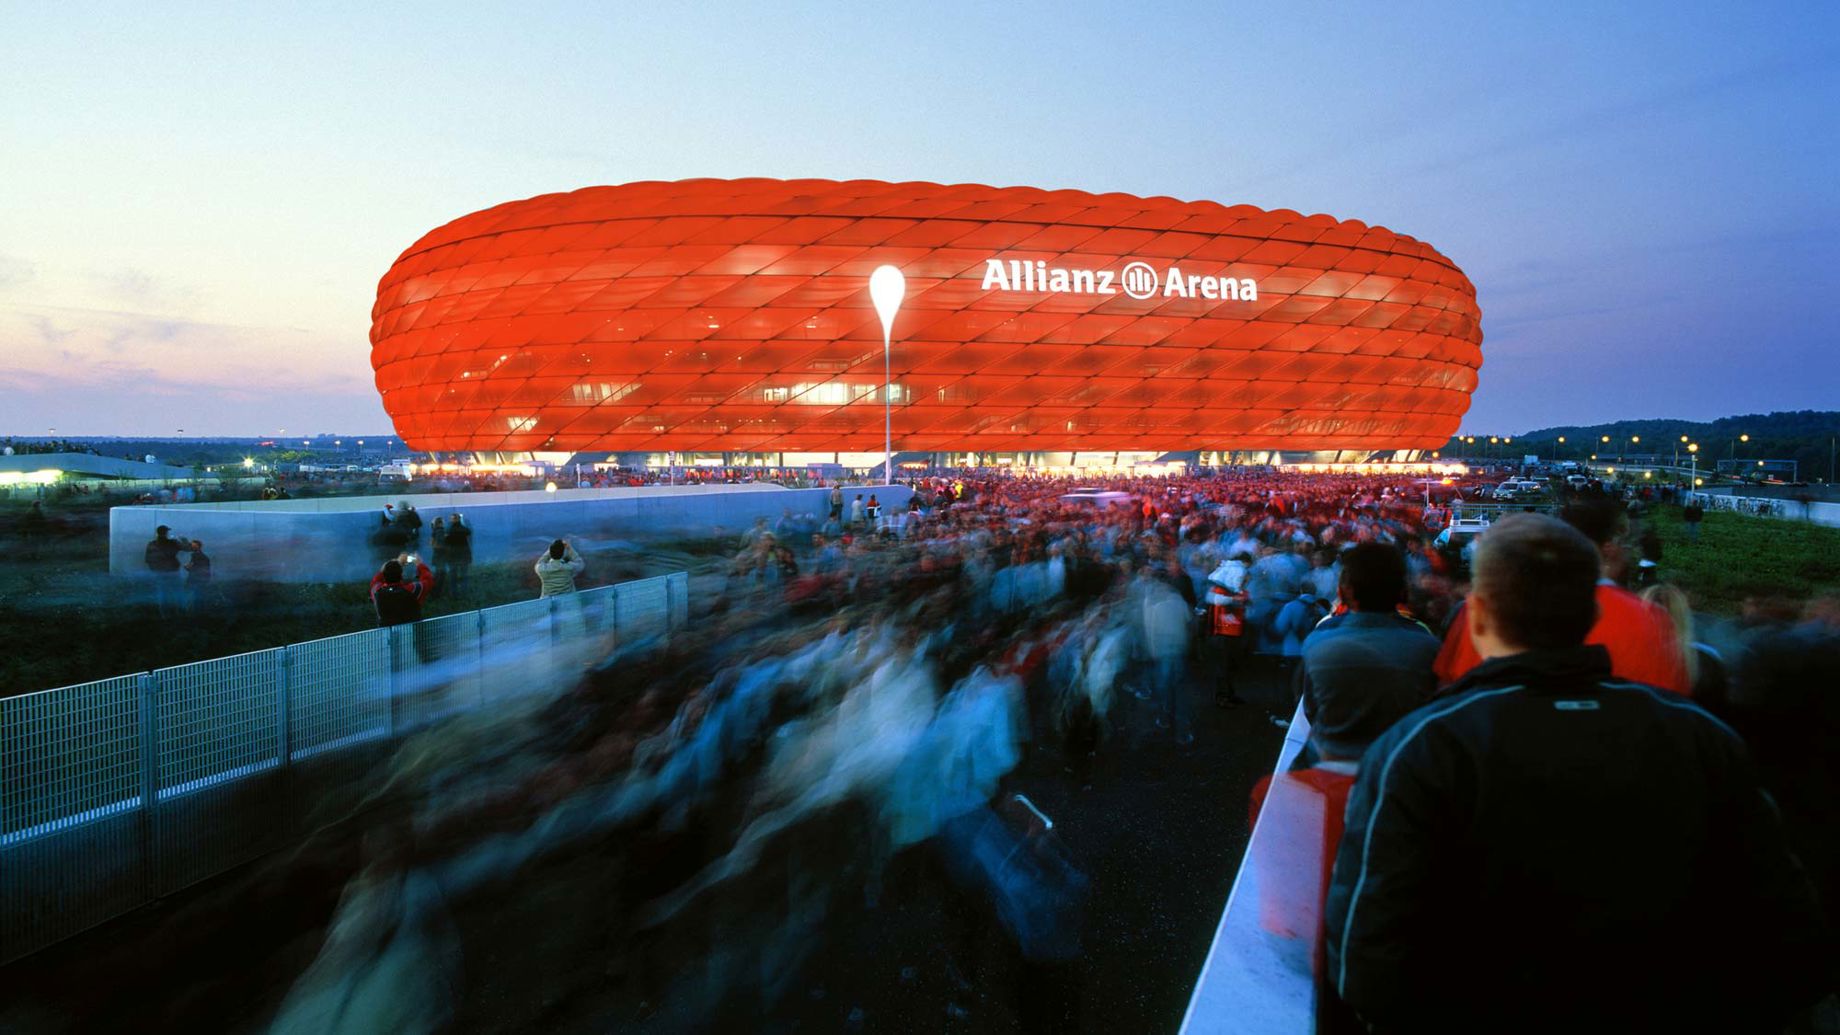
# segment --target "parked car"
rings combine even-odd
[[[1526,499],[1538,496],[1543,492],[1543,485],[1530,479],[1511,478],[1498,485],[1492,494],[1495,499],[1505,501]]]
[[[1460,517],[1454,519],[1446,528],[1441,531],[1435,541],[1436,546],[1441,547],[1452,544],[1463,546],[1470,540],[1484,532],[1490,527],[1490,520],[1479,517]]]

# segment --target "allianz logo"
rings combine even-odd
[[[1255,279],[1184,274],[1178,266],[1172,266],[1160,273],[1146,262],[1132,261],[1121,270],[1052,267],[1043,261],[987,259],[982,285],[985,290],[1108,295],[1124,294],[1132,299],[1145,300],[1155,297],[1256,301],[1259,296]]]

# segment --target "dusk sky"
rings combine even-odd
[[[1664,416],[1698,419],[1776,409],[1840,408],[1840,4],[1024,5],[974,4],[674,5],[391,6],[22,4],[0,6],[0,434],[104,434],[378,432],[389,427],[372,385],[367,334],[377,281],[400,252],[431,227],[500,201],[597,184],[700,176],[913,179],[1171,195],[1360,219],[1429,241],[1478,285],[1486,360],[1465,431],[1516,433],[1543,425]]]

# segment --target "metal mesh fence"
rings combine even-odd
[[[247,860],[277,844],[284,830],[276,818],[276,781],[272,777],[281,764],[280,744],[286,713],[281,697],[285,649],[275,649],[155,671],[156,690],[157,799],[154,814],[156,892],[170,893]]]
[[[279,765],[278,738],[280,728],[278,676],[285,650],[270,650],[156,670],[159,757],[158,786],[161,801],[255,771]]]
[[[140,756],[138,676],[120,677],[0,700],[0,846],[138,806],[140,790]]]
[[[147,881],[141,813],[142,755],[139,676],[125,676],[0,700],[0,962],[78,932],[138,905],[145,897]]]
[[[552,628],[549,599],[538,599],[481,610],[481,672],[485,699],[489,701],[525,696],[548,686],[553,675]]]
[[[620,584],[616,609],[619,634],[624,642],[663,634],[670,617],[668,583],[670,575]]]
[[[429,619],[392,630],[396,638],[396,720],[402,730],[422,728],[480,704],[480,620],[475,611]]]
[[[378,629],[292,645],[287,648],[288,729],[291,760],[302,760],[354,744],[390,737],[390,661],[388,630]]]
[[[593,652],[592,638],[612,636],[624,640],[660,635],[687,620],[688,575],[679,573],[547,600],[541,599],[106,680],[0,700],[0,963],[17,958],[286,843],[313,809],[357,795],[359,777],[381,747],[413,730],[496,700],[555,690],[572,674],[559,658]]]

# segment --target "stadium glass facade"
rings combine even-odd
[[[1418,240],[1360,222],[1204,202],[1021,187],[757,179],[630,183],[508,202],[437,227],[402,254],[379,283],[371,335],[376,384],[399,435],[416,450],[493,452],[676,451],[763,455],[881,451],[885,402],[890,403],[896,452],[1065,455],[1122,450],[1376,454],[1435,448],[1454,433],[1476,386],[1482,336],[1474,287],[1452,261]],[[872,269],[893,264],[906,278],[884,385],[883,330],[866,289]]]

